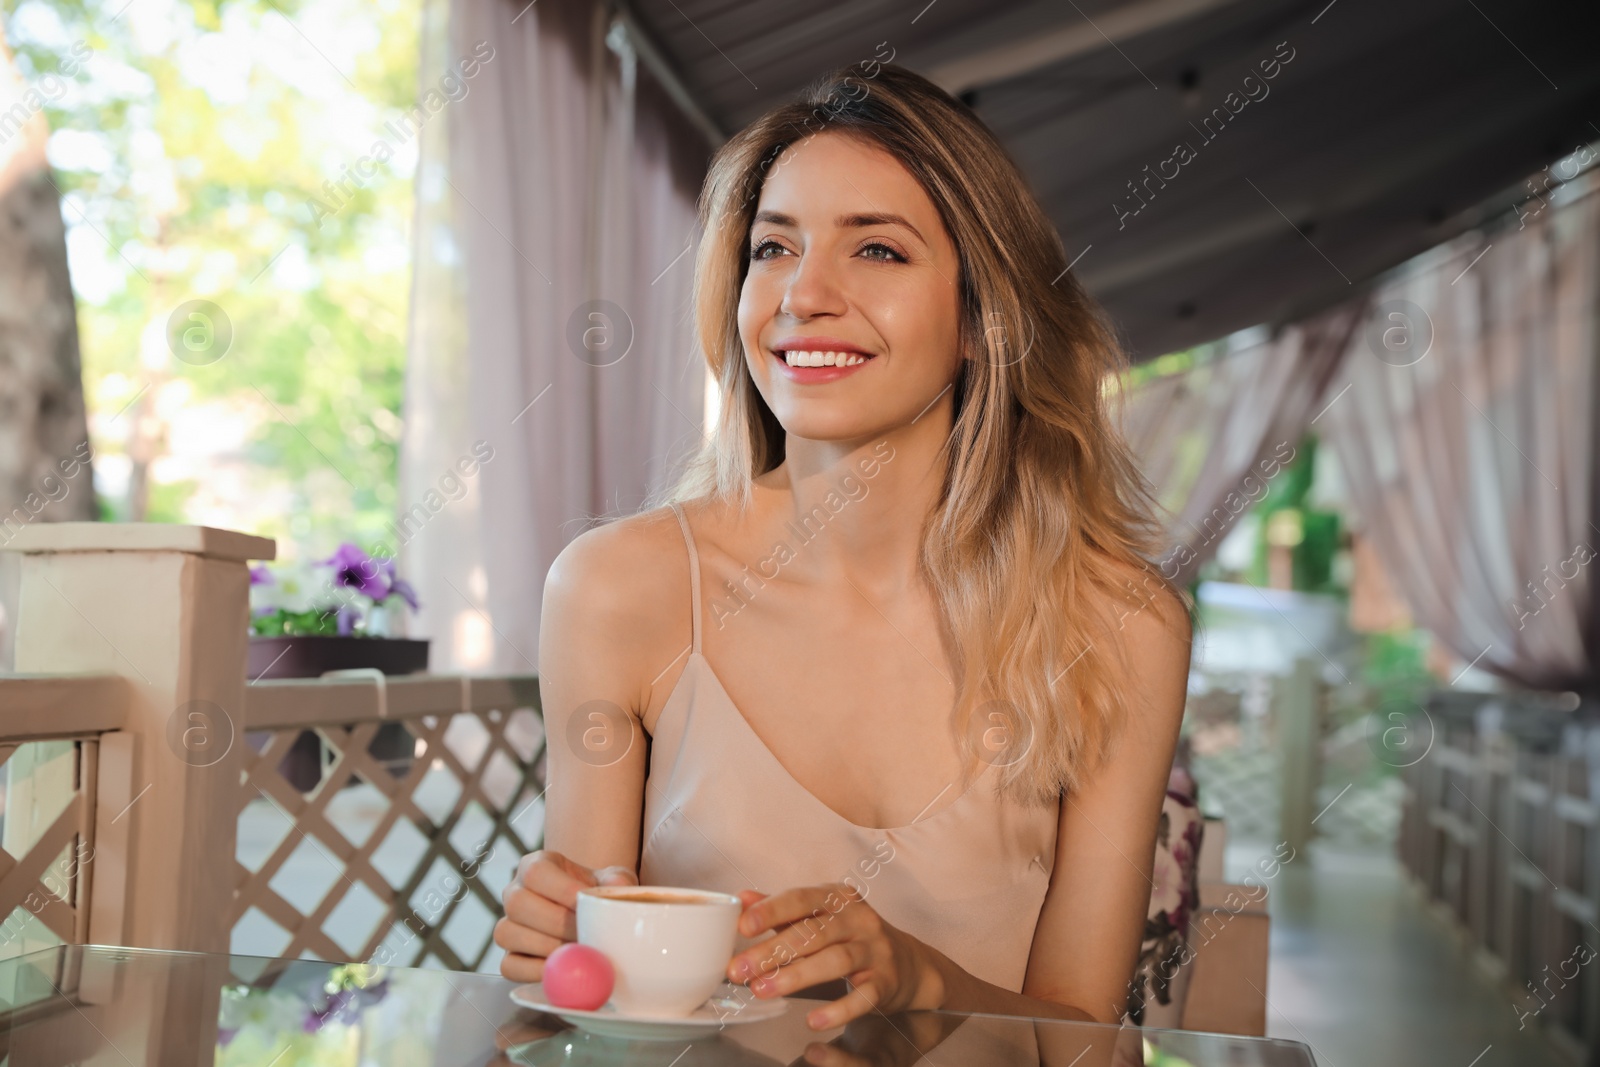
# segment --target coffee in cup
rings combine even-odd
[[[577,942],[597,949],[610,960],[616,976],[610,1004],[623,1013],[669,1017],[685,1017],[703,1004],[725,980],[725,971],[733,954],[742,903],[738,897],[724,893],[672,887],[609,886],[584,888],[577,893]]]

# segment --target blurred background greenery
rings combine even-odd
[[[325,555],[342,539],[371,548],[394,513],[410,276],[410,234],[416,141],[400,118],[416,99],[418,0],[49,0],[5,0],[5,29],[23,77],[34,85],[87,44],[88,55],[47,104],[50,161],[62,192],[101,516],[107,519],[209,523],[276,537],[286,560]],[[364,179],[349,169],[381,138],[394,154]],[[177,360],[169,347],[169,327],[199,342],[202,354]]]

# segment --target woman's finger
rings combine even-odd
[[[518,863],[514,880],[520,882],[528,870],[535,865],[552,865],[559,869],[580,879],[588,877],[590,873],[588,869],[583,867],[563,854],[553,850],[540,849],[523,855]]]
[[[500,968],[503,976],[511,981],[522,983],[541,982],[545,959],[518,954],[507,953],[501,960]]]
[[[869,961],[869,948],[860,941],[846,940],[823,948],[813,954],[804,956],[785,966],[769,977],[766,972],[751,981],[748,986],[758,997],[767,998],[786,995],[825,982],[846,977],[865,968]]]
[[[593,872],[577,865],[556,853],[533,853],[544,860],[528,864],[518,880],[523,887],[570,910],[576,907],[577,892],[581,889],[595,884]]]
[[[752,904],[741,915],[739,932],[747,937],[810,917],[819,910],[831,916],[843,911],[852,899],[859,899],[844,885],[829,885],[793,889],[775,894]]]
[[[595,870],[593,873],[596,884],[604,886],[636,886],[640,883],[637,876],[631,868],[623,866],[613,866]]]
[[[791,965],[794,961],[850,939],[855,925],[840,915],[832,914],[822,906],[809,913],[805,913],[796,921],[779,929],[775,935],[750,946],[731,960],[727,971],[730,981],[741,982],[761,977],[771,977],[778,969]]]
[[[507,952],[534,957],[547,957],[564,943],[561,939],[506,918],[499,919],[494,928],[494,942]]]
[[[540,932],[568,941],[577,940],[575,912],[536,892],[522,887],[513,887],[504,896],[503,900],[505,917],[513,922]]]
[[[849,1022],[874,1010],[878,1005],[881,998],[877,983],[869,978],[859,983],[853,983],[851,992],[838,1000],[808,1012],[805,1023],[813,1030],[823,1030],[843,1026]]]

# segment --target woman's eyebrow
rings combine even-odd
[[[793,217],[782,213],[769,210],[760,210],[754,218],[753,222],[765,222],[780,226],[793,228],[798,226],[797,222]]]
[[[926,241],[914,225],[902,216],[885,213],[856,213],[843,215],[835,219],[835,225],[841,228],[858,228],[883,225],[896,225],[904,227],[926,245]],[[758,212],[753,221],[793,228],[798,226],[797,220],[791,216],[771,210],[763,210]]]
[[[926,242],[915,226],[902,216],[884,213],[842,215],[834,221],[840,228],[851,228],[887,225],[897,225],[906,228],[921,241]]]

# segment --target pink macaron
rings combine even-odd
[[[588,1011],[597,1010],[607,1002],[614,988],[615,972],[609,959],[597,949],[577,943],[567,943],[556,949],[546,960],[543,975],[543,990],[550,1003],[557,1007]]]

